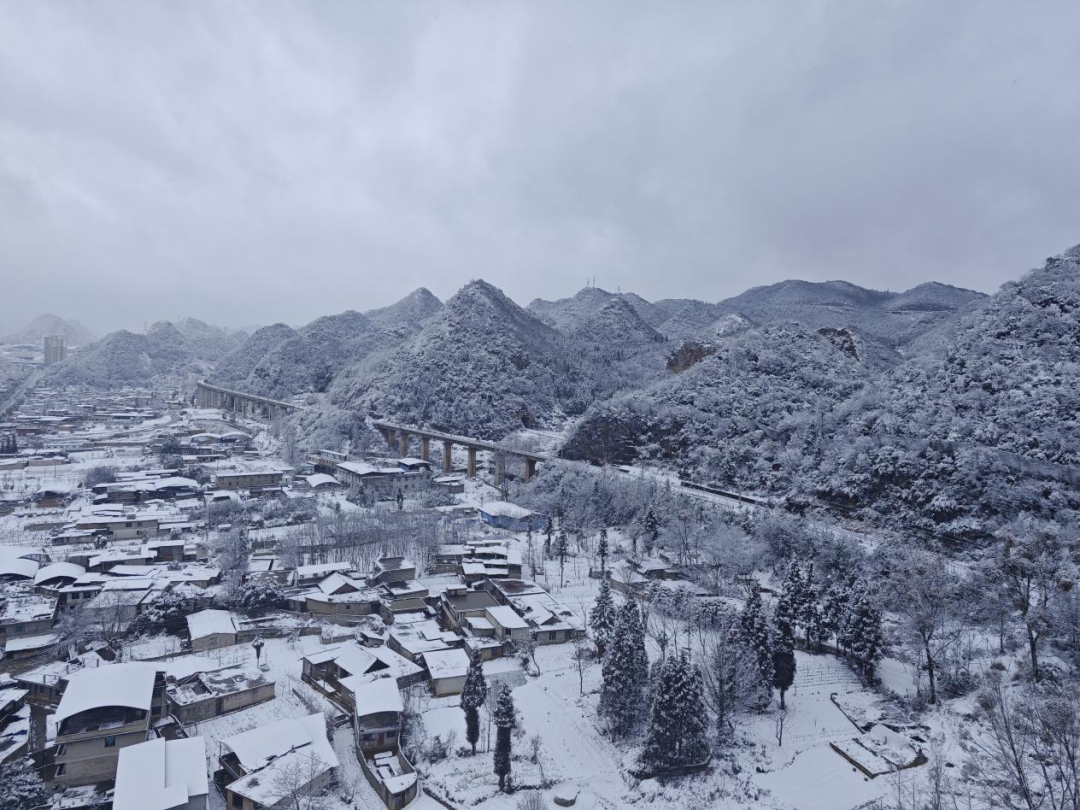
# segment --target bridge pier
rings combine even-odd
[[[477,449],[471,446],[467,448],[468,452],[467,467],[467,478],[476,478],[476,463]]]
[[[505,456],[500,452],[496,452],[494,455],[494,486],[499,487],[502,485],[505,473]]]
[[[425,461],[430,461],[430,438],[427,436],[421,436],[420,443],[420,458]]]
[[[401,457],[407,457],[409,453],[409,443],[410,437],[407,431],[400,430],[398,434],[398,452]]]
[[[525,462],[524,482],[529,483],[536,471],[536,460],[531,458],[526,457]]]
[[[443,448],[442,471],[445,474],[451,473],[452,468],[452,450],[453,446],[452,442],[447,441],[443,441]]]

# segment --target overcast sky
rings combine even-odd
[[[0,334],[44,311],[79,318],[97,332],[186,315],[228,325],[305,322],[321,314],[384,305],[423,285],[445,299],[470,278],[486,278],[520,302],[571,295],[594,275],[599,286],[657,297],[717,299],[785,278],[841,279],[888,290],[933,279],[989,291],[1080,240],[1080,3],[1062,2],[649,2],[313,2],[0,0]]]

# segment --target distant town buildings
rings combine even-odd
[[[44,337],[44,365],[49,366],[59,362],[65,359],[67,355],[67,338],[63,335],[50,335]]]

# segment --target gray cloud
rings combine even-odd
[[[0,326],[14,327],[43,310],[81,318],[99,330],[190,314],[220,323],[306,321],[322,313],[380,306],[423,284],[445,298],[470,278],[485,277],[520,301],[571,294],[589,278],[651,297],[690,296],[714,300],[784,278],[841,279],[894,290],[932,279],[988,290],[1080,239],[1080,200],[1073,189],[1080,167],[1080,53],[1069,37],[1080,28],[1080,6],[1070,3],[989,4],[977,2],[546,3],[22,2],[0,3]]]

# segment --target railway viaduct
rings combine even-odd
[[[200,407],[228,410],[243,416],[272,420],[278,416],[301,410],[300,406],[291,403],[228,389],[208,383],[204,379],[197,382],[196,405]]]
[[[548,460],[549,454],[505,447],[494,442],[427,429],[403,425],[383,420],[372,420],[372,425],[402,457],[409,456],[413,438],[419,441],[419,458],[430,462],[431,441],[442,442],[442,469],[444,473],[451,471],[452,450],[455,445],[467,448],[467,477],[475,477],[477,453],[481,451],[492,452],[495,458],[495,485],[501,485],[504,476],[506,459],[519,459],[524,465],[524,481],[529,482],[535,473],[537,463]]]

